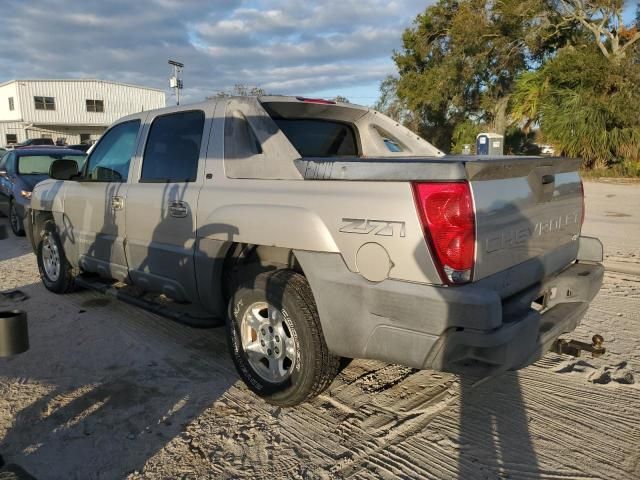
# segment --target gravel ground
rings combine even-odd
[[[239,381],[228,356],[223,329],[192,329],[89,290],[59,297],[49,293],[39,283],[35,261],[25,240],[12,238],[0,243],[0,290],[19,288],[30,297],[17,305],[29,313],[32,349],[21,356],[0,360],[0,452],[7,463],[17,463],[38,479],[291,478],[511,478],[548,479],[640,478],[640,389],[635,377],[640,367],[640,276],[613,270],[606,274],[605,285],[573,338],[588,340],[593,333],[603,334],[609,353],[600,359],[575,359],[549,354],[532,367],[477,386],[466,378],[368,361],[354,361],[324,394],[312,402],[293,409],[272,408],[249,393]],[[640,186],[586,183],[588,213],[584,232],[603,238],[609,262],[622,262],[635,268],[640,252]],[[4,300],[4,308],[17,304]]]

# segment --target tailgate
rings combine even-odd
[[[576,259],[583,209],[582,188],[578,170],[581,161],[575,159],[528,157],[498,157],[482,159],[475,157],[464,164],[472,189],[476,212],[476,260],[474,280],[480,279],[527,261],[557,251],[552,265],[545,264],[545,277],[558,271]]]

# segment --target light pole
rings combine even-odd
[[[170,79],[170,88],[174,88],[176,97],[177,105],[181,104],[180,103],[180,91],[183,87],[183,82],[181,76],[184,66],[184,64],[173,60],[169,60],[168,64],[173,66],[173,74]]]

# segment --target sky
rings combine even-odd
[[[380,81],[395,71],[391,56],[394,50],[400,48],[402,31],[434,0],[317,0],[312,2],[294,0],[0,0],[2,39],[0,46],[0,82],[21,78],[96,78],[159,88],[167,91],[167,104],[176,101],[168,85],[170,70],[167,60],[172,58],[185,64],[183,100],[199,101],[220,91],[230,91],[236,83],[260,87],[270,93],[325,97],[345,96],[354,103],[369,105],[377,100]],[[636,1],[626,1],[625,19],[632,19]]]
[[[237,83],[260,87],[271,93],[329,97],[344,95],[354,103],[371,104],[377,99],[380,81],[395,70],[391,55],[401,44],[401,33],[430,2],[422,0],[329,0],[312,2],[287,0],[0,0],[2,41],[0,45],[0,81],[30,78],[97,78],[166,89],[168,105],[176,101],[167,85],[170,71],[167,59],[172,58],[185,64],[182,97],[187,101],[198,101],[219,91],[229,91]]]

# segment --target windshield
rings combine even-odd
[[[83,165],[87,155],[27,155],[18,157],[18,173],[25,175],[48,175],[51,164],[56,160],[63,159],[74,160],[78,165],[79,171]]]

